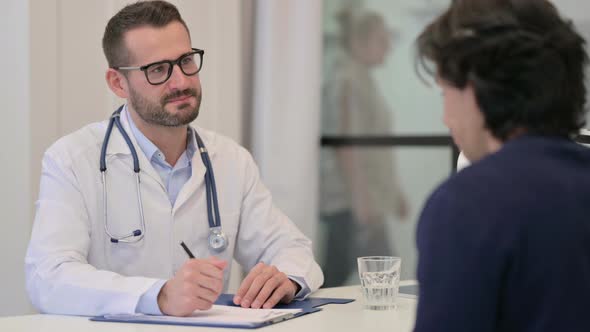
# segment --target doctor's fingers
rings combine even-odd
[[[286,280],[282,282],[280,286],[272,293],[272,295],[266,302],[263,306],[263,308],[268,309],[273,308],[277,303],[281,302],[285,303],[289,303],[295,298],[294,286],[291,280],[287,278]],[[295,290],[296,292],[296,287]]]
[[[272,308],[277,303],[286,295],[290,292],[291,289],[283,287],[285,282],[290,283],[289,279],[287,277],[283,272],[278,272],[265,282],[265,283],[253,302],[251,306],[256,309],[261,308],[264,304],[265,308]]]
[[[254,266],[250,271],[246,277],[245,277],[235,295],[234,300],[234,304],[240,305],[250,286],[257,275],[261,273],[264,269],[268,267],[267,265],[261,262]]]
[[[200,287],[209,290],[214,293],[218,295],[220,294],[223,288],[223,281],[222,279],[212,278],[204,275],[199,275],[196,279],[189,281]]]
[[[185,308],[187,308],[182,316],[187,316],[196,310],[209,310],[212,306],[214,301],[210,301],[197,296],[192,295],[188,296],[188,295],[181,299],[182,303],[180,304]]]
[[[222,291],[215,291],[197,284],[188,284],[184,287],[185,291],[185,295],[192,296],[190,297],[201,299],[210,303],[214,303],[218,298],[221,292]]]
[[[281,273],[276,267],[272,266],[265,266],[263,271],[254,276],[252,281],[248,288],[246,293],[243,297],[241,304],[242,307],[248,307],[257,305],[258,309],[264,302],[260,303],[254,303],[256,298],[266,283],[277,274]]]
[[[216,266],[207,260],[193,260],[191,259],[185,263],[181,269],[189,278],[191,274],[198,275],[203,275],[208,276],[212,278],[219,279],[223,279],[223,269]]]
[[[204,310],[210,308],[212,304],[210,301],[205,300],[194,294],[192,288],[196,289],[197,285],[186,285],[180,280],[174,279],[174,278],[165,283],[165,284],[157,298],[158,305],[161,311],[166,315],[181,316],[185,316],[189,315],[196,309]]]

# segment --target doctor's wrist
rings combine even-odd
[[[169,280],[168,282],[167,280],[160,290],[157,296],[157,303],[160,310],[163,314],[168,314],[165,309],[165,307],[167,307],[166,303],[168,302],[168,295],[167,295],[165,290],[167,285],[168,285]]]
[[[294,290],[295,290],[293,294],[295,296],[299,293],[302,288],[300,284],[295,281],[291,279],[289,279],[293,286],[294,286]]]

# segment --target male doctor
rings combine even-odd
[[[310,242],[281,211],[274,206],[268,189],[261,183],[256,165],[247,151],[229,139],[202,128],[188,126],[197,117],[201,100],[201,87],[198,73],[201,69],[203,52],[193,48],[187,26],[174,6],[161,0],[129,4],[109,20],[103,38],[103,48],[110,68],[106,72],[107,85],[116,95],[128,101],[117,117],[136,152],[140,170],[139,195],[134,170],[134,157],[122,133],[115,126],[110,134],[104,157],[106,195],[99,167],[108,121],[91,124],[57,141],[46,152],[43,159],[40,191],[33,231],[26,258],[26,282],[29,295],[37,309],[46,313],[81,315],[98,315],[110,313],[132,313],[182,315],[210,308],[227,285],[232,257],[249,271],[233,300],[242,307],[269,308],[278,303],[301,299],[319,288],[323,281],[323,275],[313,256]],[[215,180],[220,220],[209,223],[215,209],[208,211],[215,195],[208,197],[204,152],[208,152]],[[221,250],[209,241],[212,231],[220,225],[226,241]],[[197,258],[189,260],[188,251]]]

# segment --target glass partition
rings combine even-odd
[[[322,147],[320,163],[320,235],[317,248],[326,279],[324,287],[332,287],[358,282],[356,257],[370,255],[394,255],[402,257],[402,279],[415,279],[416,252],[415,247],[415,226],[424,201],[435,187],[453,172],[457,152],[442,121],[442,102],[439,90],[430,82],[424,82],[416,75],[414,61],[414,41],[427,22],[440,13],[449,3],[445,0],[350,1],[324,0],[324,72],[322,92]]]

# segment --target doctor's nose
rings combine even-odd
[[[171,75],[167,82],[170,89],[174,89],[183,90],[187,88],[190,83],[191,76],[188,76],[182,72],[181,68],[177,65],[174,65],[172,71]]]

